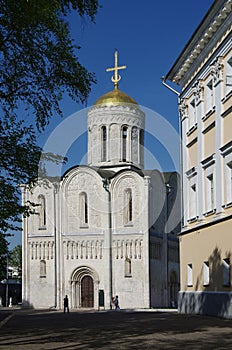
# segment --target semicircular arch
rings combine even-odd
[[[71,275],[71,282],[81,282],[82,278],[85,276],[91,276],[93,279],[94,283],[98,283],[99,281],[99,276],[97,272],[95,270],[88,266],[82,265],[84,266],[80,266],[73,271]]]

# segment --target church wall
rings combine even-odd
[[[113,296],[118,295],[120,300],[120,307],[125,308],[148,307],[144,298],[144,294],[146,291],[144,276],[145,258],[144,254],[143,237],[141,234],[123,236],[113,235],[114,240],[113,243]]]
[[[64,189],[67,201],[66,209],[67,223],[63,227],[63,232],[62,250],[61,254],[64,259],[63,268],[63,276],[62,281],[63,295],[68,294],[74,295],[70,281],[70,277],[74,271],[79,269],[82,266],[86,266],[93,271],[97,271],[99,279],[98,284],[98,289],[104,290],[105,298],[105,307],[109,309],[109,256],[108,203],[108,195],[103,187],[101,178],[99,183],[99,176],[90,176],[88,168],[80,170],[87,172],[86,177],[80,175],[80,171],[75,172],[75,176],[70,176],[71,180],[66,179]],[[118,295],[120,300],[121,307],[149,307],[147,301],[144,297],[144,293],[147,288],[147,277],[144,272],[147,268],[148,262],[143,252],[144,238],[144,234],[148,235],[143,217],[140,212],[140,203],[144,203],[146,207],[147,200],[144,194],[144,181],[142,177],[135,172],[127,171],[120,174],[112,181],[111,188],[112,208],[113,258],[112,289],[113,295]],[[81,227],[78,222],[79,218],[76,219],[76,223],[70,224],[70,218],[72,218],[73,212],[78,213],[77,204],[78,191],[86,191],[89,201],[89,221],[87,227]],[[124,222],[125,206],[124,199],[122,195],[129,187],[132,191],[133,205],[133,222]],[[92,214],[95,207],[98,211],[101,230],[97,227]],[[127,258],[129,259],[133,273],[129,276],[125,274],[125,266]],[[73,307],[80,305],[80,296],[78,296],[79,301],[73,300],[72,303]],[[95,196],[90,190],[95,189]],[[145,248],[148,249],[147,242]]]
[[[39,259],[30,259],[29,264],[30,264],[29,285],[29,304],[34,308],[49,308],[55,306],[54,275],[54,260],[45,260],[46,264],[46,274],[41,276],[40,265],[41,260]]]
[[[44,180],[38,185],[30,191],[28,191],[28,200],[37,205],[32,208],[34,213],[30,216],[30,220],[28,222],[28,229],[31,235],[45,235],[53,233],[53,217],[54,219],[53,200],[54,190],[53,185],[50,181]],[[40,214],[41,206],[39,196],[43,196],[45,200],[46,220],[45,225],[40,223],[41,212]]]

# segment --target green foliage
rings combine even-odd
[[[65,91],[74,100],[81,103],[85,101],[95,80],[94,75],[86,70],[80,63],[77,56],[78,48],[74,46],[70,33],[67,21],[67,15],[72,11],[76,11],[79,16],[87,16],[93,22],[99,5],[97,0],[5,0],[0,0],[0,126],[1,130],[0,145],[0,160],[1,164],[0,175],[0,194],[1,198],[0,213],[0,240],[4,238],[4,234],[12,230],[17,230],[21,220],[19,216],[23,213],[30,215],[30,207],[24,207],[20,205],[20,184],[30,183],[37,175],[41,149],[36,144],[36,134],[35,127],[40,131],[44,130],[50,119],[55,114],[63,115],[59,103]],[[48,154],[44,158],[60,161],[59,156]]]
[[[17,246],[13,248],[13,249],[9,254],[9,263],[8,261],[9,266],[15,267],[19,269],[17,270],[21,270],[22,268],[22,247],[21,245],[17,245]]]
[[[82,17],[85,13],[93,19],[97,9],[98,1],[87,1],[29,0],[20,0],[14,1],[0,0],[0,40],[1,54],[0,59],[1,67],[0,96],[4,112],[8,116],[22,101],[29,111],[35,115],[37,127],[43,129],[48,122],[53,113],[61,114],[59,103],[65,90],[76,102],[84,102],[90,91],[91,83],[95,82],[93,74],[89,73],[80,63],[75,53],[75,48],[71,39],[68,24],[65,20],[65,16],[70,12],[71,8],[78,11]]]
[[[1,234],[0,237],[0,281],[2,281],[5,277],[6,279],[6,274],[7,260],[8,244],[5,238],[5,235]]]

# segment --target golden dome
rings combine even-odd
[[[128,95],[125,93],[117,89],[113,89],[115,90],[109,92],[98,98],[94,104],[96,106],[116,106],[128,104],[133,104],[138,105],[136,101]]]

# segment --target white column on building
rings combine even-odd
[[[144,222],[143,225],[144,229],[143,234],[143,244],[144,266],[145,269],[144,274],[144,307],[150,308],[150,272],[149,268],[150,264],[149,259],[149,206],[150,184],[150,177],[145,175],[144,180],[144,213],[143,217]]]
[[[197,211],[198,221],[202,221],[204,217],[203,214],[204,210],[203,206],[204,200],[204,175],[202,166],[201,162],[203,159],[204,150],[203,147],[202,129],[203,125],[202,117],[204,114],[203,96],[204,90],[203,85],[201,81],[197,81],[196,92],[196,104],[197,112],[196,110],[197,118],[197,172]]]
[[[223,201],[224,185],[223,178],[224,180],[223,163],[223,158],[221,155],[220,149],[222,145],[222,126],[221,111],[222,85],[222,66],[221,59],[222,58],[218,57],[212,68],[213,79],[214,83],[215,99],[215,127],[216,131],[215,136],[216,137],[215,144],[215,161],[216,181],[215,185],[216,195],[216,215],[223,215],[223,207],[222,209]]]
[[[187,169],[187,157],[186,136],[188,124],[187,106],[185,102],[186,101],[182,99],[179,104],[179,108],[181,131],[182,142],[181,147],[182,157],[182,167],[181,171],[182,177],[182,185],[183,205],[183,227],[187,226],[188,208],[188,185],[187,181],[188,181],[186,173]]]
[[[130,126],[128,126],[127,132],[128,130],[127,139],[127,158],[126,160],[130,162],[132,161],[132,149],[131,145],[132,141],[132,127]]]
[[[112,257],[112,215],[111,194],[111,190],[110,181],[107,179],[103,179],[103,187],[106,191],[107,199],[105,203],[108,203],[106,213],[106,224],[105,247],[105,251],[107,255],[108,253],[108,269],[105,269],[105,272],[108,271],[108,292],[106,289],[106,301],[105,305],[107,309],[111,308],[111,301],[113,294],[113,278]]]

